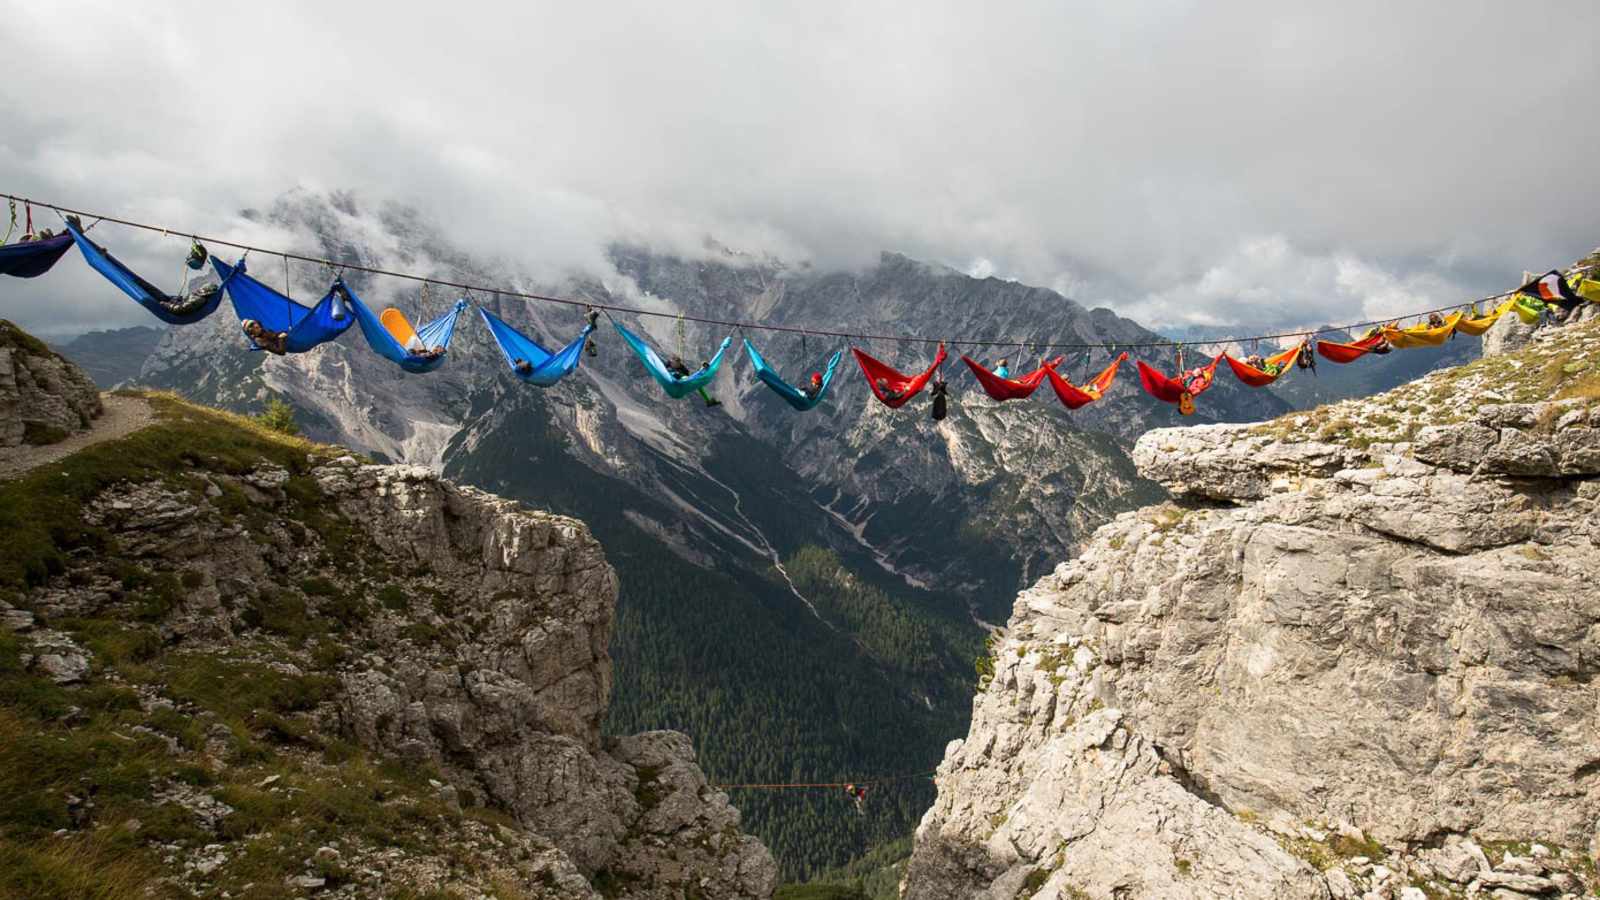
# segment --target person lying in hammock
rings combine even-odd
[[[1198,366],[1181,373],[1178,379],[1189,393],[1197,393],[1207,387],[1215,370],[1209,366]]]
[[[1010,374],[1008,364],[1008,359],[1002,357],[992,371],[995,376],[1002,379],[1010,379]]]
[[[879,377],[876,383],[880,395],[885,402],[890,402],[900,400],[905,396],[904,392],[894,390],[890,385],[889,380],[885,377]]]
[[[287,332],[271,331],[267,329],[259,322],[253,319],[244,319],[241,323],[242,332],[258,347],[263,350],[276,355],[285,355],[287,351]]]
[[[1438,312],[1434,312],[1429,314],[1427,322],[1428,327],[1431,329],[1444,327],[1446,323],[1442,315]]]
[[[800,388],[800,393],[808,399],[813,399],[820,394],[823,384],[822,374],[819,372],[813,372],[807,385]]]
[[[1370,340],[1376,337],[1380,338],[1369,352],[1374,354],[1381,355],[1389,353],[1393,349],[1387,339],[1381,338],[1382,332],[1382,328],[1376,326],[1369,329],[1362,337],[1363,341]]]
[[[158,295],[157,301],[164,309],[176,315],[186,315],[200,309],[210,302],[220,290],[220,285],[207,285],[196,289],[183,296],[169,296],[164,294]]]
[[[1246,357],[1245,361],[1247,365],[1260,371],[1268,375],[1278,375],[1282,370],[1281,364],[1276,363],[1266,360],[1258,353],[1253,353]]]
[[[679,379],[689,378],[692,374],[681,356],[674,355],[664,362],[666,369],[675,377]],[[720,402],[709,395],[702,386],[696,390],[708,408],[720,406]],[[700,371],[704,371],[710,367],[709,361],[703,363]]]
[[[413,334],[405,346],[407,353],[413,358],[421,360],[433,359],[443,355],[445,351],[444,346],[436,346],[430,347],[423,343],[420,337]],[[526,363],[524,359],[518,362]],[[531,365],[528,370],[531,372]]]

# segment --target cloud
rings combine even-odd
[[[368,200],[412,203],[483,254],[514,260],[536,277],[578,270],[605,277],[604,245],[619,238],[687,254],[705,253],[707,236],[734,248],[832,268],[868,265],[886,248],[964,269],[983,259],[997,276],[1071,288],[1079,299],[1164,322],[1298,324],[1334,316],[1331,302],[1378,302],[1377,287],[1341,287],[1331,270],[1378,271],[1416,291],[1491,292],[1528,269],[1566,262],[1600,242],[1599,119],[1589,114],[1600,61],[1575,40],[1597,32],[1600,10],[1591,0],[1553,0],[1534,9],[1484,1],[1331,4],[1264,2],[802,4],[463,2],[422,14],[379,3],[97,3],[60,0],[12,8],[0,23],[11,66],[0,90],[0,188],[214,231],[293,187],[353,190]],[[78,272],[0,292],[0,313],[48,330],[137,321],[137,311]],[[131,260],[176,271],[178,248],[117,231]],[[1279,241],[1284,257],[1256,259]]]
[[[1192,329],[1209,334],[1254,334],[1253,327],[1270,322],[1274,331],[1284,328],[1350,325],[1477,299],[1470,282],[1445,270],[1420,267],[1392,270],[1349,254],[1315,254],[1302,251],[1281,235],[1245,238],[1192,279],[1160,288],[1122,306],[1127,314],[1137,319],[1165,322],[1174,331]],[[1498,290],[1516,286],[1516,275],[1508,273]]]

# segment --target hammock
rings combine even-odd
[[[1385,343],[1386,339],[1380,332],[1355,342],[1346,343],[1318,340],[1316,344],[1316,352],[1330,361],[1339,364],[1347,364],[1371,352]]]
[[[1179,405],[1181,415],[1190,415],[1194,413],[1193,398],[1207,390],[1215,383],[1215,370],[1225,355],[1219,355],[1201,370],[1198,378],[1187,384],[1181,378],[1169,378],[1141,361],[1136,362],[1143,389],[1150,395],[1161,401]]]
[[[1036,391],[1046,378],[1049,372],[1062,361],[1062,357],[1042,362],[1039,368],[1022,376],[1013,378],[1001,377],[964,354],[961,358],[973,372],[982,387],[995,401],[1002,401],[1026,398]]]
[[[246,274],[244,259],[232,267],[213,256],[211,261],[227,288],[227,293],[240,320],[254,319],[268,331],[286,333],[286,353],[306,352],[320,344],[335,339],[357,321],[345,307],[341,294],[348,291],[342,279],[337,279],[315,307],[305,307]],[[252,341],[252,350],[262,349]]]
[[[1578,295],[1592,302],[1600,303],[1600,281],[1587,278],[1583,278],[1575,289]]]
[[[1129,356],[1125,351],[1117,357],[1102,371],[1081,388],[1070,383],[1053,368],[1047,369],[1047,376],[1058,398],[1068,409],[1075,410],[1101,398],[1113,382],[1120,366]]]
[[[1444,324],[1434,327],[1430,327],[1424,324],[1402,329],[1398,329],[1388,326],[1383,329],[1382,334],[1394,348],[1403,349],[1441,345],[1449,339],[1459,321],[1463,317],[1461,313],[1454,313],[1444,319]]]
[[[1522,322],[1526,325],[1536,325],[1540,322],[1547,307],[1543,301],[1537,298],[1520,295],[1516,299],[1515,311]]]
[[[587,323],[576,339],[554,353],[518,331],[486,310],[479,308],[480,314],[516,377],[527,383],[542,387],[551,387],[578,366],[585,344],[595,327]],[[532,367],[525,373],[517,370],[516,360],[524,360]]]
[[[424,354],[411,352],[410,346],[419,346],[425,350],[448,349],[458,316],[468,305],[465,299],[457,300],[452,309],[417,329],[413,328],[402,312],[388,307],[379,317],[347,286],[346,295],[366,341],[376,353],[396,363],[405,371],[419,374],[435,370],[443,364],[446,353]]]
[[[1498,320],[1502,316],[1516,306],[1516,300],[1508,300],[1486,315],[1477,316],[1475,309],[1472,316],[1463,316],[1456,325],[1456,331],[1471,336],[1480,336],[1489,330]]]
[[[756,377],[781,397],[796,410],[807,411],[816,407],[823,399],[830,385],[842,356],[842,351],[835,351],[829,359],[824,370],[820,387],[814,396],[800,390],[787,383],[770,367],[749,340],[745,339],[743,343],[745,351],[751,362]]]
[[[23,278],[34,278],[50,270],[74,242],[70,234],[64,233],[40,240],[24,241],[0,246],[0,274]]]
[[[947,358],[945,346],[940,343],[935,358],[927,370],[915,376],[907,376],[856,348],[851,349],[856,358],[874,396],[890,408],[899,408],[920,392]],[[885,392],[885,385],[893,397]],[[886,384],[880,385],[880,379]]]
[[[657,353],[639,337],[620,324],[613,322],[615,328],[666,393],[674,399],[679,399],[705,387],[715,378],[727,349],[731,344],[732,336],[724,338],[715,354],[704,368],[687,376],[679,377],[671,372]]]
[[[1292,348],[1266,358],[1265,363],[1276,366],[1276,371],[1272,373],[1255,367],[1226,354],[1222,355],[1238,379],[1249,386],[1257,388],[1268,386],[1292,368],[1300,355],[1303,345],[1297,345]]]
[[[216,311],[224,294],[221,285],[199,305],[185,309],[189,297],[166,294],[128,268],[103,248],[90,241],[70,220],[66,225],[71,240],[76,242],[86,263],[163,322],[174,325],[194,324]]]

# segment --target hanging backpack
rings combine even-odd
[[[932,383],[932,405],[931,418],[935,421],[943,421],[947,415],[947,382],[941,378]]]

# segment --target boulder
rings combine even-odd
[[[92,379],[79,368],[9,321],[0,320],[0,447],[55,443],[87,428],[102,411],[100,395]]]

